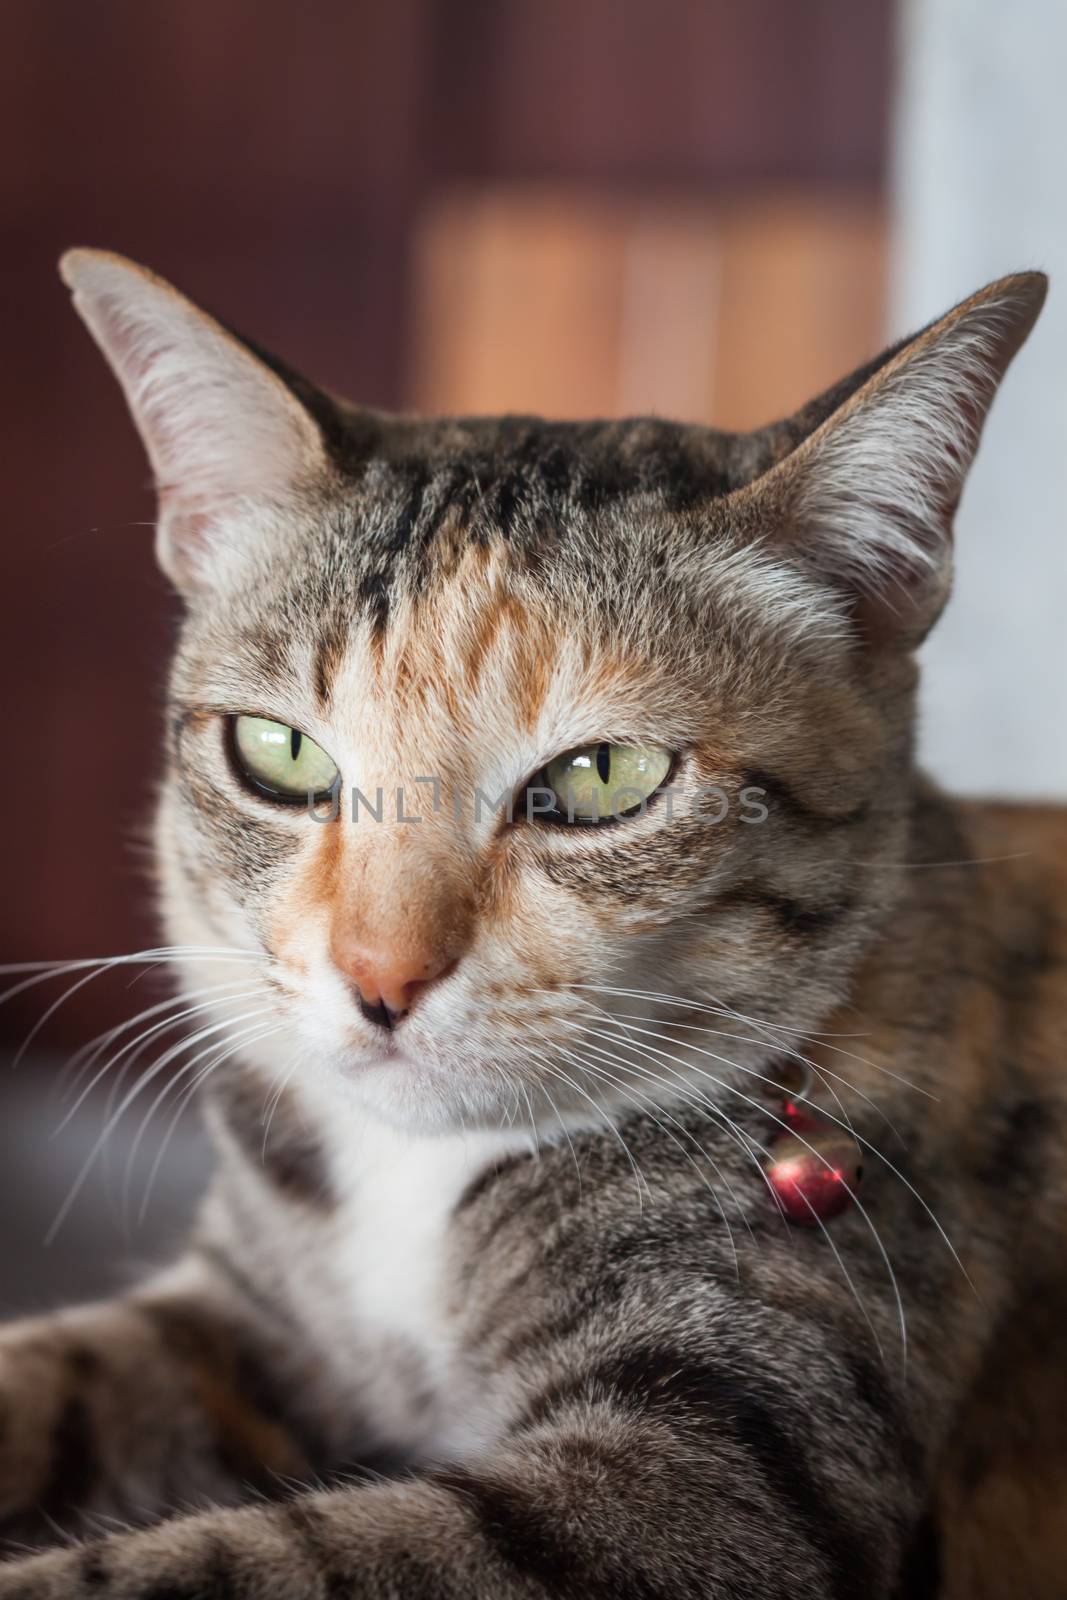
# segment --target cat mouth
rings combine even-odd
[[[347,1070],[357,1073],[363,1069],[380,1065],[389,1065],[409,1061],[410,1057],[393,1035],[387,1035],[383,1037],[353,1039],[346,1064]]]

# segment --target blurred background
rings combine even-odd
[[[301,8],[274,0],[189,0],[177,7],[118,0],[5,0],[0,80],[0,415],[6,510],[0,530],[0,672],[12,776],[0,792],[3,886],[0,962],[136,951],[157,941],[140,837],[158,764],[159,711],[175,606],[153,564],[147,469],[117,389],[65,299],[54,260],[72,242],[108,246],[138,258],[325,385],[372,404],[463,411],[529,410],[574,416],[655,411],[743,429],[787,411],[886,343],[1002,271],[1037,264],[1055,275],[1047,318],[1006,383],[960,518],[959,590],[929,651],[922,738],[927,764],[958,789],[1067,794],[1064,726],[1067,409],[1060,378],[1067,342],[1067,201],[1061,180],[1067,16],[1058,0],[804,0],[356,0]],[[121,972],[75,988],[0,1087],[0,1311],[91,1291],[133,1250],[151,1254],[187,1211],[205,1161],[195,1132],[179,1120],[140,1232],[135,1219],[158,1153],[158,1131],[136,1148],[123,1230],[122,1177],[143,1113],[126,1117],[48,1251],[40,1244],[105,1120],[99,1094],[64,1099],[61,1069],[73,1050],[167,993],[164,979]],[[13,993],[0,1009],[0,1042],[13,1053],[64,986],[54,982]]]

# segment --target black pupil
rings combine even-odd
[[[293,728],[290,732],[290,753],[292,761],[295,763],[298,758],[302,742],[303,734],[299,731]]]
[[[597,747],[596,766],[599,780],[606,785],[609,779],[611,763],[611,755],[610,746],[606,743],[602,743]]]

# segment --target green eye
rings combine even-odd
[[[257,789],[273,798],[304,801],[309,793],[319,796],[329,792],[339,776],[337,765],[317,744],[298,730],[272,720],[240,714],[232,722],[233,753],[239,768]]]
[[[555,797],[555,810],[540,813],[549,819],[589,825],[639,814],[649,799],[663,784],[671,769],[673,758],[670,752],[660,747],[601,743],[565,753],[548,763],[535,786],[551,790]]]

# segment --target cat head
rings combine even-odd
[[[168,755],[157,831],[163,913],[175,944],[255,952],[264,982],[256,1005],[217,1001],[235,1043],[274,1069],[307,1074],[406,1126],[433,1128],[661,1101],[684,1083],[702,1093],[735,1068],[754,1072],[843,1000],[896,892],[912,800],[913,651],[942,609],[950,585],[952,517],[997,383],[1040,312],[1046,279],[1028,272],[992,284],[785,420],[743,436],[649,419],[567,424],[524,418],[422,420],[354,408],[327,395],[231,333],[151,274],[111,254],[74,250],[62,274],[124,389],[156,475],[159,559],[186,601],[171,680]],[[219,981],[190,955],[190,982]]]

